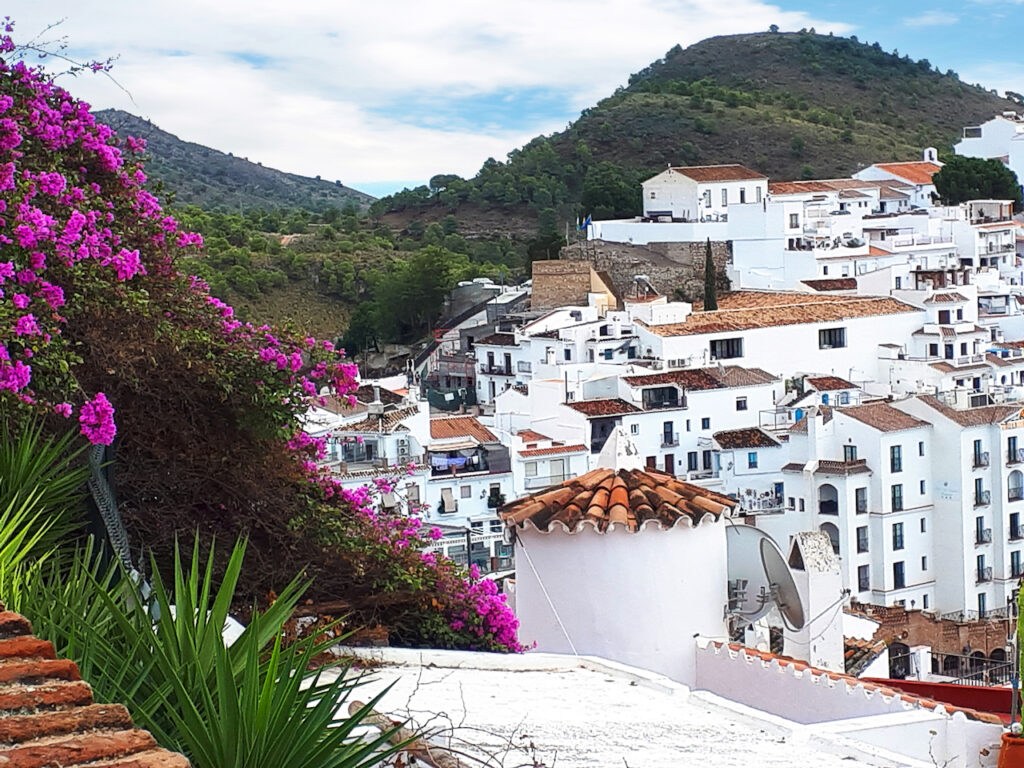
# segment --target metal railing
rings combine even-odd
[[[1009,487],[1008,490],[1008,501],[1016,501],[1024,499],[1024,487]]]
[[[511,367],[507,367],[503,365],[489,365],[485,363],[482,363],[479,368],[480,373],[491,375],[497,375],[510,376],[514,375]]]
[[[992,541],[992,528],[986,528],[988,529],[976,530],[975,535],[975,544],[990,544]]]
[[[975,494],[974,505],[976,507],[989,505],[991,502],[991,491],[986,490],[979,493]]]
[[[1014,676],[1014,662],[980,656],[972,656],[931,652],[931,671],[933,675],[948,677],[953,679],[941,681],[946,684],[963,685],[990,685],[995,686],[1008,684]]]
[[[525,477],[525,485],[526,489],[539,489],[562,483],[568,478],[565,474],[559,475],[550,475]]]
[[[990,463],[990,456],[988,452],[982,452],[973,454],[973,468],[989,467]]]
[[[663,433],[661,445],[662,448],[671,447],[675,447],[679,445],[679,432],[674,433]]]
[[[976,583],[983,583],[992,581],[993,571],[992,567],[988,567],[976,569]]]
[[[1011,527],[1009,535],[1009,540],[1019,540],[1024,538],[1024,527],[1019,526]]]

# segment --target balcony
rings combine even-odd
[[[991,503],[991,492],[986,490],[976,494],[974,498],[974,507],[986,506]]]
[[[838,504],[837,500],[823,500],[819,502],[819,514],[826,515],[838,515]]]
[[[677,447],[679,444],[679,432],[674,433],[663,433],[661,445],[662,448]]]
[[[541,489],[560,484],[569,478],[564,475],[547,475],[543,476],[525,477],[525,489],[532,490]]]
[[[1024,564],[1017,564],[1015,565],[1011,564],[1011,569],[1010,574],[1011,578],[1020,578],[1024,573]]]
[[[1016,526],[1011,526],[1009,534],[1009,540],[1014,541],[1024,539],[1024,527],[1018,525]]]
[[[990,544],[992,541],[992,529],[988,528],[989,529],[976,530],[975,535],[975,545]]]
[[[479,370],[481,374],[489,375],[508,376],[513,376],[514,374],[510,366],[489,365],[483,362],[480,366]]]
[[[992,581],[993,571],[992,567],[987,567],[983,568],[977,569],[976,574],[976,583],[983,583]]]
[[[973,468],[982,468],[990,466],[990,457],[988,452],[983,452],[973,454],[973,462],[972,464]]]
[[[1008,490],[1008,501],[1018,501],[1024,498],[1024,487],[1009,487]]]

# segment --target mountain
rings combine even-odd
[[[279,171],[195,143],[184,141],[141,118],[123,111],[109,109],[95,112],[97,119],[109,125],[121,134],[146,139],[149,159],[145,167],[150,178],[163,184],[166,191],[173,193],[175,204],[195,205],[211,210],[225,210],[237,212],[241,210],[299,208],[318,212],[330,207],[341,208],[350,203],[365,209],[375,198],[341,184]]]
[[[480,214],[506,211],[510,219],[551,233],[560,231],[557,221],[591,213],[597,218],[639,213],[639,182],[669,165],[741,163],[779,180],[846,176],[873,162],[919,159],[922,148],[932,146],[947,154],[965,126],[1021,106],[981,87],[965,84],[952,71],[939,72],[926,60],[914,61],[856,39],[804,33],[761,33],[710,38],[684,49],[679,46],[628,80],[629,84],[587,110],[563,132],[537,138],[509,155],[507,162],[488,161],[470,181],[440,174],[429,187],[406,191],[377,202],[370,210],[398,223],[416,218],[435,219],[450,212],[470,225]]]

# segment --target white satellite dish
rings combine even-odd
[[[731,525],[726,528],[727,546],[727,570],[729,586],[729,613],[749,624],[763,617],[776,606],[790,630],[798,630],[804,626],[804,611],[796,585],[781,551],[772,538],[759,529],[744,525]]]

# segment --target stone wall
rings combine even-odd
[[[704,276],[706,242],[653,243],[643,246],[593,240],[567,246],[560,251],[563,262],[589,262],[595,270],[607,273],[620,297],[631,295],[636,275],[646,275],[658,292],[671,298],[702,302],[704,293]],[[731,242],[712,241],[712,257],[716,267],[718,291],[722,293],[730,289],[725,267],[731,259]]]
[[[586,306],[592,283],[590,264],[580,261],[551,260],[533,262],[532,267],[533,286],[530,306],[534,309],[545,310],[565,306]]]

